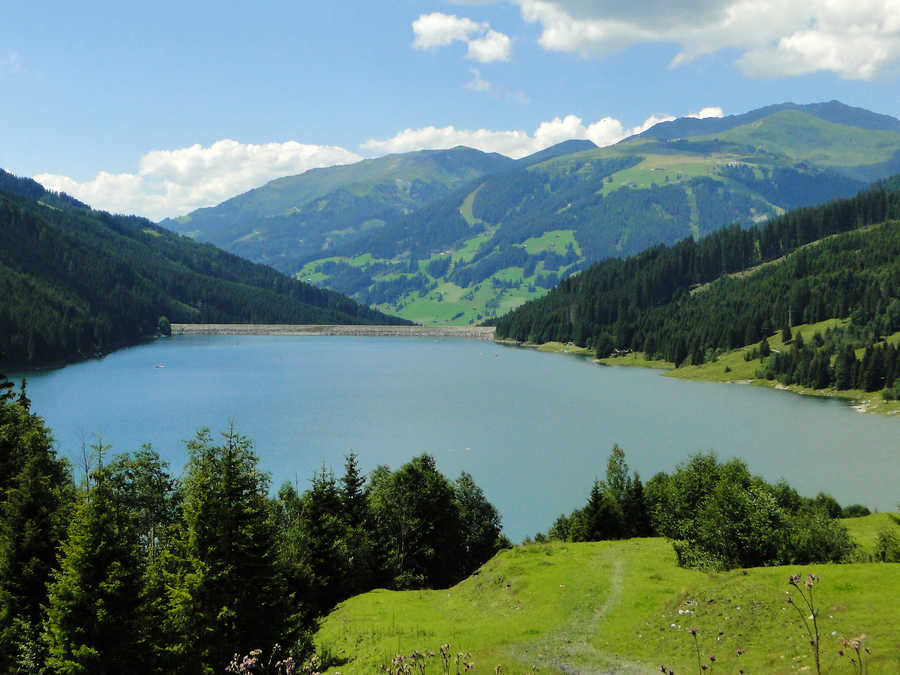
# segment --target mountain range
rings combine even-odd
[[[806,105],[785,103],[723,118],[685,118],[659,124],[616,145],[600,148],[588,141],[569,141],[518,160],[465,148],[393,155],[276,180],[218,205],[161,224],[315,284],[343,292],[361,302],[421,323],[473,323],[500,315],[543,294],[563,278],[601,259],[635,254],[649,247],[700,236],[732,223],[747,226],[765,221],[792,208],[853,195],[872,181],[900,171],[900,120],[833,101]]]

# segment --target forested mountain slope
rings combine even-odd
[[[162,228],[145,219],[95,211],[68,196],[47,192],[38,183],[0,171],[0,352],[5,363],[37,365],[87,357],[157,334],[161,315],[174,322],[394,323],[403,322],[358,304],[341,295],[290,279],[270,268],[249,262],[207,244],[200,244]]]
[[[764,225],[744,230],[734,226],[694,241],[690,237],[672,247],[659,246],[631,258],[605,260],[568,279],[543,298],[520,308],[498,321],[497,336],[532,342],[563,341],[592,346],[601,357],[622,350],[641,351],[677,364],[699,364],[715,357],[717,352],[760,342],[756,356],[764,359],[763,375],[820,388],[876,390],[891,386],[900,373],[896,347],[881,340],[900,330],[900,199],[900,177],[894,177],[854,197],[822,206],[795,210]],[[764,339],[780,329],[790,344],[790,327],[834,318],[851,320],[808,346],[794,341],[789,352],[771,356]]]
[[[605,257],[633,255],[658,244],[673,244],[689,235],[696,238],[733,223],[746,227],[775,217],[789,209],[854,195],[870,181],[900,170],[900,121],[833,102],[806,106],[783,104],[732,118],[676,121],[657,139],[651,132],[602,149],[569,142],[522,160],[514,167],[483,177],[399,219],[392,220],[354,240],[339,243],[306,262],[299,277],[346,293],[357,299],[421,322],[470,323],[506,313],[526,300],[536,298],[571,273]],[[674,135],[683,123],[684,135]]]

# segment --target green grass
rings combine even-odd
[[[495,311],[495,315],[501,315],[519,306],[528,300],[539,297],[548,291],[537,288],[533,294],[527,290],[527,281],[522,280],[522,269],[517,267],[499,271],[490,278],[471,288],[464,289],[452,283],[438,280],[438,286],[422,297],[416,292],[404,296],[399,302],[402,308],[398,310],[392,305],[379,305],[377,309],[389,312],[424,325],[467,325],[480,322],[491,316],[485,308],[489,302],[499,297],[499,305]],[[522,287],[509,289],[494,289],[491,283],[492,277],[507,281],[518,281],[522,283]]]
[[[495,229],[490,228],[470,239],[465,242],[464,246],[457,250],[452,256],[454,263],[461,262],[470,262],[474,256],[481,244],[493,238]]]
[[[888,160],[900,147],[900,134],[890,131],[876,131],[828,122],[795,110],[783,110],[761,120],[706,137],[697,137],[691,140],[711,140],[715,138],[754,146],[785,154],[794,160],[803,160],[826,166],[847,166],[871,164]]]
[[[604,183],[601,193],[605,196],[623,186],[647,189],[654,183],[661,186],[670,183],[675,183],[706,176],[721,180],[716,174],[717,165],[737,158],[730,155],[697,156],[693,155],[658,155],[648,154],[643,161],[632,167],[619,171],[612,175],[613,181]]]
[[[569,245],[571,245],[577,254],[581,257],[581,251],[576,239],[574,230],[552,230],[546,232],[539,237],[532,237],[527,239],[524,243],[524,247],[530,255],[537,254],[549,250],[559,254],[565,254]]]
[[[855,402],[860,411],[891,415],[900,415],[900,401],[884,401],[881,392],[866,392],[858,389],[838,390],[832,388],[819,390],[797,385],[784,386],[776,381],[758,378],[756,372],[761,366],[759,357],[745,362],[744,354],[758,346],[749,345],[744,347],[721,354],[717,359],[697,366],[691,365],[670,370],[665,376],[701,381],[724,382],[734,382],[787,390],[798,394],[837,398]],[[845,319],[831,319],[820,322],[791,327],[794,336],[800,334],[807,343],[817,332],[824,334],[828,328],[845,325],[849,322]],[[778,351],[789,349],[783,342],[780,331],[768,337],[771,350]],[[886,339],[894,343],[900,340],[900,333],[896,333]],[[857,357],[861,357],[864,350],[858,350]]]
[[[633,352],[626,354],[598,359],[598,362],[606,365],[623,366],[651,368],[669,370],[674,368],[674,364],[663,360],[651,359],[641,352]]]
[[[483,182],[465,198],[459,208],[460,213],[469,226],[470,226],[484,222],[482,220],[475,217],[472,210],[474,201],[477,194],[484,186]]]
[[[378,590],[347,600],[326,618],[316,636],[316,645],[348,661],[330,672],[373,672],[397,653],[436,651],[446,641],[456,650],[470,651],[478,672],[491,672],[501,662],[506,673],[528,672],[533,664],[543,672],[597,672],[650,673],[665,664],[677,673],[696,671],[696,655],[689,628],[697,628],[703,659],[714,653],[717,672],[786,673],[811,672],[812,654],[796,613],[784,601],[788,574],[813,572],[822,578],[815,595],[821,611],[822,661],[826,673],[850,666],[837,656],[838,638],[867,634],[866,644],[872,651],[869,673],[896,673],[900,667],[900,605],[896,601],[896,589],[900,587],[900,565],[877,563],[760,568],[715,574],[677,568],[671,545],[662,539],[637,539],[618,542],[529,544],[499,553],[473,576],[450,589],[398,592]]]
[[[875,513],[868,516],[843,519],[842,523],[846,526],[854,541],[858,545],[860,554],[865,557],[873,553],[879,534],[885,531],[891,531],[900,539],[900,515],[893,513]]]

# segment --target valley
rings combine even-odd
[[[365,304],[424,325],[472,325],[500,317],[524,303],[541,297],[560,280],[604,258],[634,255],[647,248],[702,236],[730,224],[757,225],[790,209],[855,194],[869,182],[900,170],[900,121],[834,102],[802,106],[783,104],[725,118],[667,122],[610,147],[598,148],[587,141],[570,141],[518,160],[507,160],[468,149],[397,155],[283,179],[220,204],[162,224],[267,264],[307,282],[340,291]]]

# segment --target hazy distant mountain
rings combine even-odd
[[[208,241],[245,257],[272,265],[285,272],[297,271],[300,261],[355,239],[439,198],[473,179],[515,166],[514,159],[462,147],[447,150],[432,150],[385,156],[349,165],[310,170],[302,174],[274,180],[261,187],[235,197],[217,206],[197,210],[181,218],[163,220],[161,225],[203,241]]]
[[[436,155],[469,156],[472,175],[458,174],[455,185],[434,168],[434,154],[401,155],[336,169],[332,180],[290,214],[271,217],[235,217],[218,240],[222,245],[311,282],[344,292],[363,302],[423,323],[469,323],[500,314],[544,293],[561,278],[599,259],[636,253],[654,245],[702,235],[732,223],[757,224],[788,209],[852,195],[874,179],[900,172],[900,120],[835,102],[808,105],[782,104],[724,118],[682,119],[664,123],[610,147],[598,148],[588,141],[569,141],[516,161],[460,148]],[[418,207],[410,199],[400,204],[393,184],[379,177],[374,187],[353,190],[335,176],[365,175],[383,161],[411,162],[423,184],[444,186],[428,194],[423,188]],[[231,202],[260,205],[278,181],[216,207],[223,213]],[[366,201],[385,190],[392,200]],[[189,231],[196,216],[178,226]],[[304,183],[305,174],[286,180]]]
[[[0,312],[0,351],[2,362],[35,365],[83,358],[155,335],[161,315],[173,322],[276,323],[396,323],[402,321],[364,307],[335,292],[317,288],[285,276],[268,267],[247,261],[207,244],[201,244],[164,229],[143,218],[113,215],[94,210],[66,195],[49,192],[31,179],[22,179],[0,170]]]

